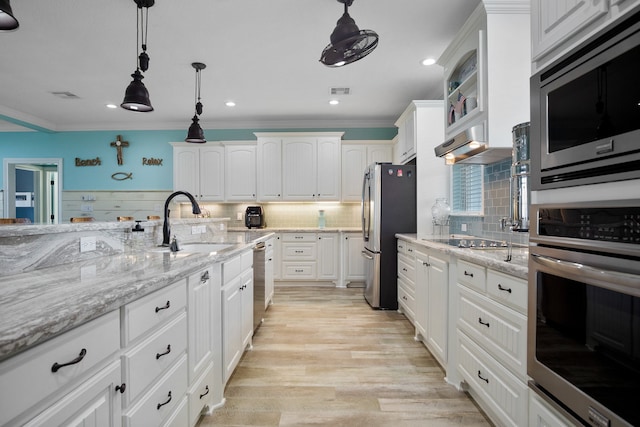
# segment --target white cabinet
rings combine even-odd
[[[366,264],[362,255],[362,251],[364,247],[364,240],[361,233],[343,233],[343,246],[342,250],[343,258],[343,285],[345,286],[350,282],[361,282],[365,281],[365,268]]]
[[[298,138],[287,138],[283,140],[283,200],[312,200],[316,198],[317,189],[316,185],[317,173],[317,153],[316,138],[310,137],[302,137]]]
[[[257,143],[257,185],[258,201],[277,201],[282,200],[282,139],[277,137],[262,137],[258,136]]]
[[[281,233],[282,244],[281,242],[282,259],[281,280],[316,280],[317,276],[316,272],[317,264],[317,238],[316,233]]]
[[[267,309],[269,305],[273,303],[274,289],[274,272],[276,263],[275,254],[276,238],[269,238],[265,243],[265,309]]]
[[[530,25],[529,0],[514,0],[507,2],[496,0],[483,0],[465,23],[456,37],[439,58],[438,63],[444,67],[445,110],[443,115],[445,126],[445,141],[450,139],[472,126],[480,125],[485,126],[485,136],[489,149],[469,161],[491,163],[511,156],[513,125],[529,121],[529,79],[531,74],[530,59]]]
[[[251,338],[253,334],[253,252],[249,250],[221,264],[222,266],[222,286],[221,290],[222,300],[222,341],[223,359],[222,364],[223,382],[226,383],[235,369],[245,349],[251,345]]]
[[[230,201],[255,201],[257,192],[256,189],[256,145],[225,145],[225,200]]]
[[[404,314],[411,323],[415,325],[416,320],[415,315],[416,306],[415,301],[416,283],[416,253],[414,244],[403,240],[397,240],[397,274],[398,310]]]
[[[398,138],[395,150],[395,163],[400,164],[404,164],[416,157],[416,113],[415,108],[409,108],[398,120],[395,124],[398,129]]]
[[[274,260],[273,272],[274,280],[280,280],[282,277],[282,239],[280,233],[276,233],[274,238],[273,253],[273,262]]]
[[[325,136],[317,138],[317,165],[316,188],[316,200],[323,201],[340,201],[341,187],[341,141],[340,137],[332,136]]]
[[[212,341],[213,337],[212,329],[213,325],[212,293],[214,288],[213,281],[221,279],[218,277],[214,277],[210,268],[190,275],[188,279],[188,341],[189,383],[191,384],[201,375],[212,360],[213,345]]]
[[[342,164],[342,178],[341,195],[342,201],[361,201],[363,176],[365,168],[370,164],[376,162],[392,162],[393,158],[392,148],[391,144],[343,144],[341,160]]]
[[[201,144],[194,148],[193,144],[181,143],[172,143],[173,147],[173,187],[175,191],[186,191],[203,201],[224,201],[225,151],[223,146],[209,143]]]
[[[533,0],[531,6],[532,61],[535,73],[559,58],[580,43],[606,27],[626,17],[638,9],[640,1],[634,0],[595,1],[567,0],[560,2],[556,0]]]
[[[447,362],[448,318],[448,308],[449,304],[448,291],[449,287],[448,274],[449,267],[448,262],[422,247],[417,247],[415,254],[416,262],[415,285],[415,316],[416,338],[421,337],[423,342],[442,366],[446,366]]]
[[[318,260],[317,279],[324,281],[335,281],[338,279],[339,269],[339,248],[339,233],[318,233],[317,241],[318,247],[317,251],[318,255]]]

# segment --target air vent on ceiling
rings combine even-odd
[[[350,93],[350,88],[346,87],[334,87],[330,88],[330,94],[333,95],[349,95]]]
[[[66,91],[53,91],[55,92],[50,92],[55,96],[64,99],[80,99],[78,96],[70,92]]]

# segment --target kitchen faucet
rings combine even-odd
[[[170,234],[169,215],[170,211],[169,208],[169,204],[172,199],[178,195],[184,195],[188,198],[192,205],[192,214],[200,214],[201,212],[200,208],[194,197],[189,193],[185,191],[177,191],[169,195],[165,203],[164,210],[163,237],[162,246],[170,246]]]

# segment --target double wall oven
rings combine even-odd
[[[529,269],[528,340],[528,371],[531,389],[575,423],[599,427],[640,426],[640,76],[640,13],[584,42],[565,57],[531,78],[531,182],[532,194]]]

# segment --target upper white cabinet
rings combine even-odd
[[[591,1],[577,0],[532,0],[531,6],[532,56],[532,70],[536,72],[560,57],[573,47],[619,19],[624,17],[640,8],[640,0],[595,0]]]
[[[258,200],[320,201],[321,200],[336,201],[340,200],[341,181],[341,140],[342,132],[321,132],[319,133],[255,133],[258,139]],[[275,176],[266,177],[273,172]],[[261,183],[265,177],[265,184]]]
[[[173,147],[173,189],[189,192],[198,199],[204,201],[224,201],[225,151],[223,146],[212,143],[199,144],[195,146],[188,143],[172,143]]]
[[[394,152],[395,163],[400,164],[404,164],[416,157],[416,124],[417,122],[415,104],[412,103],[410,106],[395,123],[396,127],[398,127],[398,137]]]
[[[225,146],[225,188],[226,200],[231,201],[255,201],[257,192],[256,189],[256,144],[230,144]]]
[[[483,0],[468,19],[458,34],[437,62],[444,67],[444,90],[446,103],[444,113],[445,129],[445,141],[472,126],[485,125],[485,136],[490,148],[512,148],[512,127],[518,124],[529,121],[529,79],[531,74],[530,63],[530,12],[529,0],[514,0],[507,2],[499,0]],[[510,156],[510,152],[503,150],[504,157]]]
[[[370,164],[376,162],[393,162],[392,146],[388,143],[381,144],[365,143],[363,144],[342,144],[342,180],[341,195],[342,201],[360,201],[361,199],[363,176],[365,168]]]

